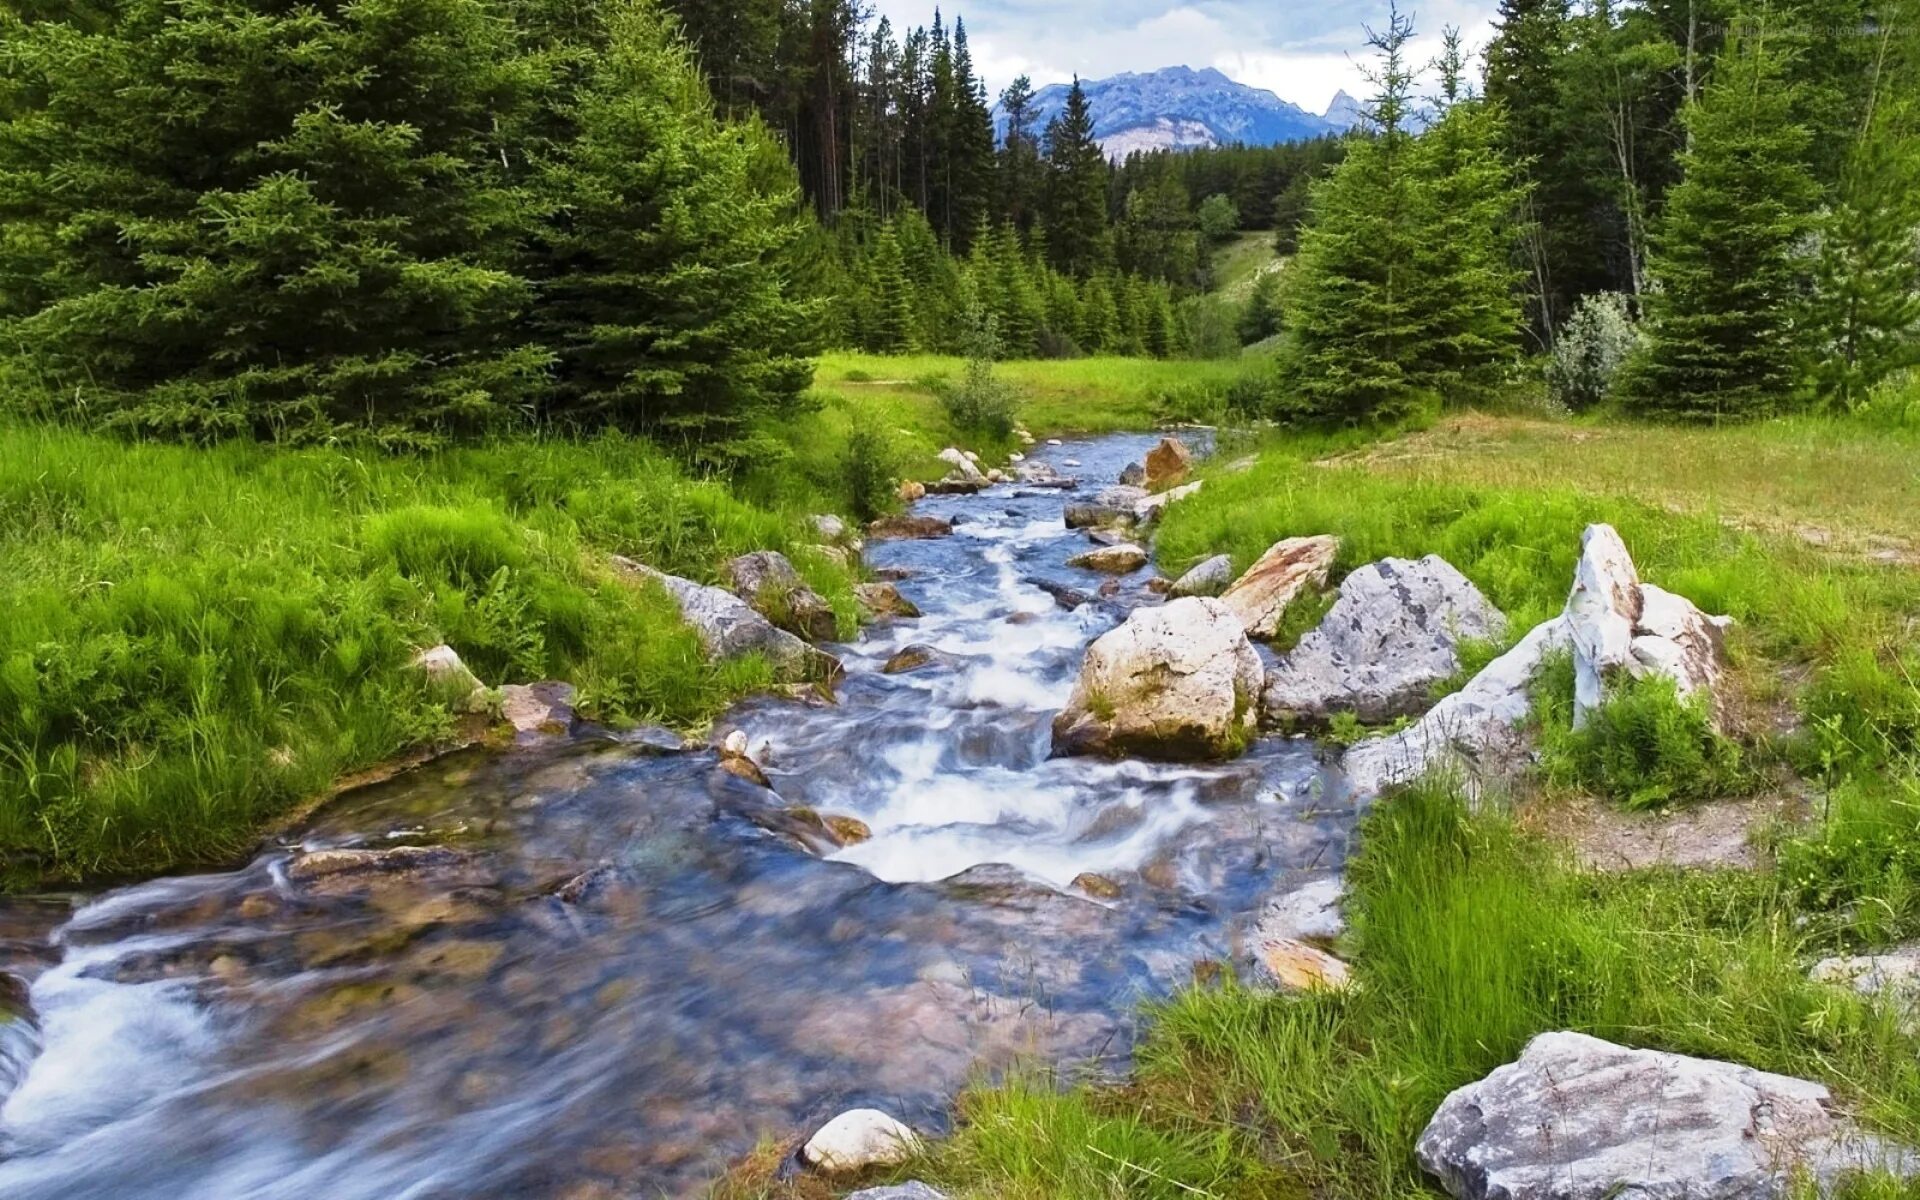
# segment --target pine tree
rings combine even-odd
[[[1251,345],[1275,336],[1280,330],[1281,318],[1280,294],[1281,272],[1274,270],[1265,270],[1255,279],[1238,322],[1238,334],[1241,345]]]
[[[110,24],[12,23],[4,32],[14,97],[0,139],[0,278],[8,282],[8,343],[90,419],[195,438],[240,434],[311,441],[373,430],[388,441],[418,441],[519,419],[544,390],[548,356],[514,325],[530,294],[510,258],[533,221],[516,155],[531,125],[541,65],[521,55],[513,26],[484,0],[368,0],[348,6],[290,6],[258,0],[122,0]]]
[[[1001,93],[999,106],[1007,126],[999,161],[1000,195],[1000,215],[1024,236],[1033,229],[1037,220],[1042,180],[1039,139],[1034,129],[1034,91],[1030,79],[1023,74]]]
[[[1448,52],[1440,64],[1445,107],[1442,117],[1414,144],[1414,171],[1418,175],[1421,231],[1415,243],[1419,358],[1408,374],[1415,384],[1454,403],[1485,394],[1497,380],[1502,368],[1516,358],[1522,320],[1513,236],[1526,193],[1506,155],[1503,113],[1489,101],[1462,98],[1459,31],[1446,30]]]
[[[762,414],[790,409],[810,382],[809,313],[787,293],[781,265],[801,234],[792,173],[784,168],[778,186],[768,180],[767,161],[780,159],[758,124],[728,125],[715,118],[705,84],[672,26],[647,0],[606,0],[607,41],[573,112],[579,135],[544,173],[541,182],[555,216],[543,234],[536,327],[559,356],[559,386],[547,411],[559,420],[645,429],[684,445],[695,457],[723,466],[766,449],[751,440],[752,424]]]
[[[869,292],[868,350],[878,353],[907,353],[915,349],[914,338],[915,321],[907,276],[899,242],[892,223],[882,226],[876,238],[871,268],[872,276]]]
[[[1829,410],[1846,411],[1865,405],[1877,384],[1903,368],[1920,366],[1920,43],[1908,22],[1920,4],[1909,3],[1882,30],[1871,72],[1873,82],[1859,130],[1841,174],[1835,203],[1819,222],[1820,245],[1808,315],[1812,336],[1808,381],[1816,400]]]
[[[1367,113],[1373,136],[1355,139],[1340,167],[1313,188],[1310,220],[1302,231],[1299,252],[1285,275],[1285,305],[1294,337],[1281,364],[1286,413],[1303,419],[1354,424],[1402,418],[1424,402],[1418,383],[1423,372],[1418,280],[1420,203],[1413,139],[1405,127],[1411,81],[1403,50],[1413,34],[1410,21],[1395,9],[1385,30],[1369,34],[1379,54],[1378,94]]]
[[[1109,174],[1107,159],[1094,137],[1092,114],[1083,88],[1076,77],[1063,112],[1050,123],[1045,135],[1048,176],[1044,225],[1052,260],[1058,269],[1083,279],[1111,263],[1107,193]]]
[[[1699,419],[1752,416],[1777,410],[1794,390],[1797,345],[1792,313],[1801,264],[1796,259],[1820,193],[1806,165],[1807,131],[1792,120],[1795,101],[1778,56],[1761,34],[1729,44],[1700,100],[1685,115],[1692,148],[1683,154],[1684,180],[1670,192],[1649,268],[1654,287],[1645,298],[1647,347],[1629,366],[1623,384],[1627,401],[1637,411]]]
[[[1124,336],[1111,279],[1106,274],[1094,275],[1085,285],[1082,312],[1083,317],[1079,340],[1082,348],[1089,354],[1124,354]]]

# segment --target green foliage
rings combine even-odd
[[[1405,128],[1412,79],[1403,57],[1412,24],[1397,11],[1388,29],[1373,39],[1382,61],[1371,136],[1354,142],[1340,166],[1314,189],[1311,216],[1285,283],[1284,305],[1291,337],[1282,357],[1287,416],[1353,425],[1401,421],[1422,410],[1434,396],[1466,400],[1483,394],[1516,352],[1520,312],[1507,237],[1522,194],[1502,151],[1500,112],[1478,100],[1453,104],[1433,129],[1417,139]]]
[[[1639,342],[1627,297],[1616,293],[1596,293],[1583,298],[1555,342],[1546,366],[1547,387],[1554,401],[1573,412],[1590,410],[1609,398],[1615,381]]]
[[[1877,387],[1903,369],[1920,365],[1920,99],[1920,48],[1912,31],[1899,23],[1913,18],[1913,4],[1881,30],[1873,76],[1875,85],[1861,129],[1844,158],[1834,203],[1818,222],[1819,246],[1807,319],[1813,333],[1807,375],[1817,401],[1830,411],[1854,411],[1869,405]]]
[[[1240,229],[1241,215],[1239,207],[1229,195],[1216,193],[1202,201],[1195,213],[1195,219],[1201,234],[1210,245],[1220,245],[1233,236]]]
[[[1762,34],[1743,41],[1723,55],[1714,79],[1685,117],[1692,146],[1680,157],[1685,177],[1669,196],[1649,267],[1654,286],[1644,298],[1646,347],[1629,365],[1623,384],[1624,399],[1636,412],[1693,419],[1761,416],[1779,409],[1795,390],[1798,357],[1793,312],[1802,242],[1810,228],[1820,191],[1805,164],[1809,132],[1794,121],[1794,93],[1778,55]]]
[[[463,711],[465,696],[437,694],[408,664],[417,649],[448,641],[488,684],[562,678],[577,684],[584,710],[600,720],[696,723],[766,677],[761,665],[712,666],[666,594],[621,583],[602,566],[608,553],[624,553],[678,573],[708,578],[728,554],[796,545],[798,521],[742,503],[717,484],[695,482],[648,444],[616,435],[583,442],[519,439],[422,458],[363,457],[342,449],[277,450],[236,442],[203,449],[123,442],[52,428],[0,428],[0,610],[0,849],[7,886],[217,863],[251,845],[260,827],[349,773],[448,735]],[[808,575],[829,597],[844,598],[849,585],[836,569],[809,561]]]
[[[888,511],[894,503],[894,481],[899,473],[898,456],[884,432],[863,426],[853,430],[848,436],[842,461],[842,473],[849,511],[857,521],[868,522]]]
[[[1659,808],[1736,794],[1753,782],[1739,746],[1716,730],[1704,699],[1682,700],[1670,679],[1625,680],[1611,686],[1606,702],[1590,714],[1584,725],[1575,729],[1572,718],[1572,660],[1564,654],[1548,665],[1535,684],[1535,717],[1541,731],[1542,766],[1548,779],[1560,785],[1583,788],[1633,809]]]
[[[333,9],[287,8],[241,0],[133,0],[97,29],[46,21],[5,28],[11,71],[0,136],[0,277],[30,284],[6,290],[7,342],[71,418],[201,439],[234,434],[316,441],[371,428],[398,442],[499,426],[520,419],[541,392],[550,355],[512,325],[532,296],[509,259],[534,217],[521,177],[502,160],[506,147],[528,135],[542,78],[516,46],[514,28],[481,0],[376,0]]]
[[[609,0],[600,8],[606,31],[586,77],[563,111],[577,131],[545,166],[538,183],[551,213],[529,272],[540,284],[534,324],[557,359],[557,385],[543,408],[548,416],[573,424],[645,429],[715,466],[766,453],[769,446],[746,437],[755,422],[790,409],[810,382],[808,313],[788,295],[780,265],[800,236],[791,174],[762,168],[776,154],[758,127],[719,122],[691,57],[669,22],[644,0]]]
[[[1075,78],[1064,112],[1049,124],[1044,137],[1047,170],[1043,221],[1050,258],[1056,268],[1080,279],[1111,264],[1113,250],[1108,226],[1107,191],[1110,170],[1106,155],[1094,138],[1091,112],[1081,83]]]
[[[1253,283],[1238,323],[1238,334],[1241,345],[1251,345],[1272,338],[1280,332],[1282,323],[1281,294],[1281,271],[1269,270],[1259,275]]]
[[[755,419],[793,404],[806,387],[810,314],[786,295],[784,269],[798,242],[791,172],[763,130],[723,124],[671,25],[643,0],[612,0],[563,22],[529,4],[507,9],[477,0],[374,0],[335,9],[288,9],[251,0],[135,1],[98,27],[39,21],[7,30],[12,66],[0,135],[0,277],[11,281],[0,314],[37,412],[197,440],[237,435],[304,443],[368,436],[408,446],[547,420],[651,430],[713,462],[730,462]]]
[[[978,309],[969,312],[967,319],[967,356],[964,374],[960,382],[945,389],[941,397],[949,421],[958,430],[998,441],[1006,439],[1015,427],[1013,391],[995,375],[994,364],[1000,352],[996,318]]]

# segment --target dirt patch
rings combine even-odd
[[[1789,792],[1775,792],[1761,797],[1703,804],[1672,812],[1631,812],[1592,797],[1573,797],[1541,802],[1523,812],[1521,822],[1527,829],[1568,846],[1581,866],[1593,871],[1612,872],[1665,867],[1699,869],[1758,869],[1770,863],[1763,847],[1768,832],[1783,825],[1798,825],[1807,819],[1811,807],[1805,796]]]

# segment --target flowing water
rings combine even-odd
[[[1049,758],[1049,729],[1088,642],[1148,598],[1139,575],[1117,595],[1067,608],[1054,592],[1096,593],[1103,579],[1064,564],[1088,542],[1062,525],[1063,504],[1108,484],[1152,439],[1119,436],[1047,449],[1041,456],[1085,482],[1078,493],[1011,487],[925,501],[920,510],[960,520],[952,538],[874,544],[872,565],[900,570],[923,619],[878,624],[840,652],[848,669],[837,704],[764,699],[740,706],[717,729],[742,729],[767,760],[772,793],[719,770],[712,752],[662,753],[643,739],[596,735],[503,755],[471,751],[335,800],[295,836],[233,873],[154,880],[65,907],[0,906],[0,1012],[0,1192],[9,1200],[362,1200],[654,1196],[692,1193],[763,1137],[791,1137],[843,1108],[871,1103],[932,1129],[972,1074],[1030,1060],[1092,1071],[1124,1068],[1141,1002],[1191,979],[1196,962],[1235,958],[1246,918],[1266,893],[1342,865],[1355,814],[1324,797],[1312,746],[1272,739],[1227,766]],[[315,875],[296,866],[302,850],[429,846],[402,870]],[[838,851],[789,809],[859,817],[873,838]],[[943,652],[932,668],[890,677],[880,667],[910,642]],[[1112,883],[1097,900],[1074,881],[1089,871]]]

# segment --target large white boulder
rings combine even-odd
[[[1505,618],[1458,570],[1436,555],[1418,560],[1388,559],[1357,569],[1340,584],[1338,600],[1318,627],[1307,634],[1268,676],[1263,702],[1268,720],[1319,720],[1347,711],[1367,723],[1382,723],[1425,710],[1433,688],[1460,671],[1459,647],[1468,639],[1497,639],[1505,633]]]
[[[786,556],[776,551],[759,551],[734,558],[725,565],[725,572],[733,592],[771,622],[811,641],[833,641],[837,634],[837,619],[831,606],[811,588]]]
[[[1879,1167],[1910,1175],[1917,1164],[1911,1152],[1863,1133],[1836,1110],[1825,1086],[1724,1062],[1621,1046],[1579,1033],[1555,1032],[1534,1037],[1518,1060],[1453,1093],[1444,1101],[1416,1145],[1420,1164],[1460,1200],[1752,1200],[1791,1195],[1794,1173],[1803,1172],[1824,1192],[1846,1172]]]
[[[611,561],[618,575],[632,581],[651,581],[662,586],[675,601],[686,624],[696,633],[710,659],[731,660],[758,654],[766,659],[778,683],[824,682],[838,677],[842,669],[840,661],[788,632],[781,630],[732,593],[661,572],[630,559],[616,556]]]
[[[1136,610],[1126,622],[1091,644],[1067,707],[1054,721],[1055,750],[1064,753],[1129,753],[1177,759],[1218,757],[1238,752],[1254,730],[1261,675],[1260,661],[1237,619],[1219,600],[1185,597],[1161,607]]]
[[[1469,783],[1510,770],[1524,748],[1521,730],[1531,711],[1531,686],[1548,654],[1568,643],[1568,622],[1559,616],[1535,628],[1521,642],[1486,667],[1460,691],[1446,697],[1415,724],[1397,734],[1355,744],[1345,756],[1344,773],[1355,797],[1373,797],[1392,787],[1408,784],[1433,768],[1459,770]]]
[[[1289,606],[1306,588],[1325,586],[1339,548],[1338,538],[1323,535],[1284,539],[1273,546],[1219,597],[1241,622],[1249,636],[1262,639],[1274,637]]]
[[[848,1174],[876,1167],[897,1165],[910,1159],[920,1148],[920,1141],[912,1129],[882,1110],[863,1108],[841,1113],[819,1129],[802,1147],[799,1157],[807,1167],[829,1174]]]
[[[1723,700],[1720,687],[1725,658],[1723,634],[1731,619],[1708,616],[1684,598],[1642,582],[1621,536],[1610,525],[1596,524],[1583,533],[1582,550],[1566,611],[1573,648],[1576,679],[1574,724],[1580,727],[1605,700],[1609,686],[1620,678],[1669,677],[1683,697],[1705,694],[1718,721]]]

